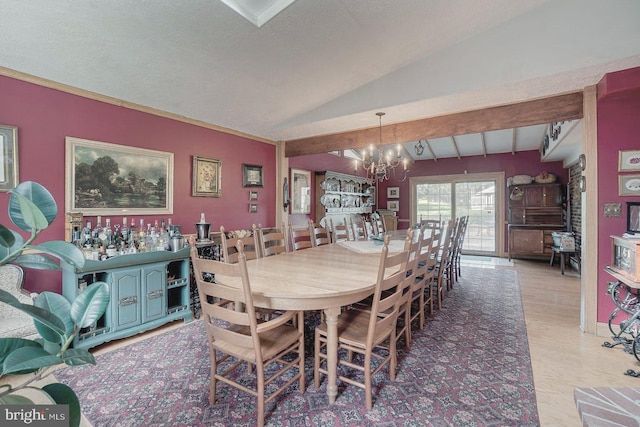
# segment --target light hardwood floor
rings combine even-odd
[[[640,370],[640,365],[632,355],[626,353],[620,348],[609,349],[601,346],[608,337],[598,337],[582,333],[579,327],[580,315],[580,279],[576,272],[570,270],[562,277],[558,263],[553,267],[543,261],[514,260],[514,267],[518,272],[532,363],[539,415],[541,426],[577,427],[582,425],[574,401],[574,389],[581,387],[640,387],[640,379],[624,375],[626,369]]]
[[[558,264],[550,268],[548,261],[513,260],[513,267],[503,266],[505,259],[486,263],[475,258],[463,265],[515,269],[518,273],[532,364],[540,423],[541,427],[577,427],[582,425],[574,402],[574,389],[581,387],[640,387],[640,379],[623,375],[628,368],[639,370],[640,365],[632,355],[626,353],[620,348],[609,349],[601,346],[608,337],[598,337],[582,333],[579,327],[580,279],[577,272],[569,270],[562,276]],[[181,326],[183,322],[175,322],[160,328],[140,335],[106,344],[95,349],[94,354],[99,354],[139,339]],[[91,426],[84,419],[83,426]]]

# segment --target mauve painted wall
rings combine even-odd
[[[640,202],[640,197],[618,196],[618,176],[623,175],[632,175],[640,172],[618,172],[619,150],[640,150],[640,67],[608,74],[598,83],[597,124],[598,154],[597,159],[587,159],[587,161],[597,161],[598,169],[598,184],[587,182],[587,191],[597,190],[599,211],[598,226],[598,322],[606,323],[611,312],[615,307],[607,292],[607,282],[615,280],[604,271],[604,267],[611,264],[612,245],[610,235],[622,235],[626,229],[626,202]],[[619,217],[604,217],[601,206],[606,203],[621,203],[623,215]]]
[[[275,224],[275,145],[260,142],[93,100],[9,78],[0,76],[0,123],[18,127],[19,154],[19,181],[31,180],[44,184],[58,202],[59,216],[36,242],[64,238],[65,156],[65,137],[70,136],[91,140],[170,152],[174,152],[174,213],[170,215],[128,216],[135,219],[144,218],[145,222],[171,217],[174,224],[180,224],[184,233],[193,233],[201,211],[205,213],[214,231],[223,225],[228,229],[246,228],[255,223],[270,226]],[[191,197],[192,158],[193,154],[222,160],[222,198]],[[250,188],[259,192],[259,213],[248,213],[249,188],[242,188],[242,163],[263,165],[264,188]],[[34,291],[49,290],[60,292],[60,280],[48,280],[56,273],[27,270],[26,288]],[[11,226],[5,208],[0,213],[0,223]],[[0,206],[8,206],[8,194],[0,192]],[[121,216],[110,216],[112,223],[121,223]]]

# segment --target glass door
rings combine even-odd
[[[469,216],[469,222],[462,249],[464,253],[495,256],[503,253],[504,243],[504,227],[499,227],[504,221],[504,209],[498,209],[498,206],[503,206],[504,188],[504,174],[467,174],[457,175],[412,178],[411,182],[412,198],[412,223],[416,223],[422,220],[447,220],[462,216]]]

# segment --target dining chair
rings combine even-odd
[[[383,235],[386,231],[384,222],[382,218],[378,217],[373,222],[375,230],[375,234],[378,236]]]
[[[266,228],[258,227],[258,235],[260,243],[261,256],[266,257],[280,254],[287,251],[286,242],[286,236],[283,230],[273,227],[265,229]]]
[[[451,236],[454,232],[455,224],[454,220],[449,220],[448,224],[441,237],[439,252],[435,267],[434,278],[434,288],[433,290],[439,310],[441,309],[445,294],[445,290],[449,289],[448,280],[449,282],[450,264]]]
[[[442,231],[438,229],[431,232],[431,244],[428,255],[425,258],[426,263],[424,269],[424,309],[429,308],[429,315],[434,315],[435,302],[437,298],[436,288],[437,289],[435,274],[441,245]],[[420,270],[417,274],[420,275]]]
[[[366,410],[372,409],[372,377],[388,364],[390,380],[395,380],[397,362],[396,341],[396,326],[403,282],[406,277],[408,250],[390,254],[388,248],[390,237],[386,235],[379,260],[377,279],[373,290],[372,307],[371,311],[351,310],[344,310],[338,318],[338,365],[347,369],[339,371],[338,379],[365,390]],[[314,381],[317,389],[320,385],[320,374],[328,375],[327,364],[327,325],[323,320],[315,329]],[[363,373],[362,381],[358,380],[358,375],[348,376],[349,368]],[[354,353],[363,356],[354,359]],[[378,315],[386,312],[386,315]]]
[[[308,226],[303,228],[296,228],[293,226],[289,226],[289,235],[291,246],[294,251],[311,248],[313,244],[312,243],[311,232]]]
[[[405,322],[412,326],[417,319],[419,329],[422,330],[425,325],[425,320],[426,304],[432,304],[432,300],[431,289],[427,294],[426,289],[433,279],[435,262],[431,259],[434,254],[433,244],[434,242],[434,233],[425,233],[426,226],[422,226],[420,240],[421,241],[420,248],[416,256],[414,266],[415,270],[413,275],[414,279],[410,292],[410,299],[405,319]]]
[[[357,219],[356,220],[350,219],[351,231],[353,236],[353,240],[367,240],[366,227],[363,220]]]
[[[241,237],[233,236],[235,237],[229,237],[226,232],[224,226],[220,226],[220,234],[222,254],[222,258],[224,262],[232,264],[237,263],[238,257],[236,246],[237,240],[241,240],[245,248],[244,252],[246,259],[255,259],[260,257],[259,241],[257,235],[257,228],[255,224],[253,224],[251,232],[244,231],[251,235],[245,235]]]
[[[332,243],[331,242],[331,235],[329,231],[325,228],[320,226],[319,224],[315,224],[312,220],[309,220],[310,231],[311,233],[313,246],[320,246]]]
[[[400,302],[396,332],[396,338],[398,342],[403,338],[405,342],[405,349],[409,349],[411,342],[411,304],[413,300],[412,290],[414,286],[416,275],[416,271],[418,256],[423,242],[420,237],[414,239],[415,229],[408,229],[405,241],[404,250],[408,252],[408,259],[406,272],[406,276],[402,285],[402,294]],[[418,230],[419,233],[425,230]]]
[[[452,263],[453,267],[452,272],[453,270],[454,281],[457,282],[459,277],[461,274],[461,255],[467,228],[469,216],[461,216],[459,227],[459,230],[457,230],[456,243],[455,249],[452,257],[453,259]]]
[[[349,228],[348,223],[346,217],[343,224],[334,224],[333,219],[329,219],[331,228],[333,243],[350,240]]]
[[[442,219],[440,215],[438,219],[423,219],[421,214],[420,219],[418,225],[421,226],[423,225],[428,228],[438,228],[440,229],[444,227],[445,223]]]
[[[298,381],[299,390],[302,394],[305,388],[304,363],[303,311],[286,311],[270,321],[260,321],[256,315],[242,242],[238,240],[236,244],[238,263],[232,264],[199,258],[196,247],[192,244],[190,255],[198,291],[202,305],[211,366],[210,404],[214,405],[216,401],[217,382],[222,382],[245,392],[257,398],[257,425],[263,426],[265,419],[265,405]],[[225,277],[241,278],[242,283],[241,289],[225,283]],[[203,272],[216,275],[216,283],[203,281]],[[255,370],[255,383],[247,382],[247,374],[253,375]],[[236,301],[240,301],[242,309],[238,311]]]

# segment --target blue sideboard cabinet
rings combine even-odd
[[[186,322],[192,321],[192,313],[190,309],[190,272],[189,247],[176,252],[152,252],[122,255],[102,261],[87,260],[82,270],[62,262],[63,297],[72,302],[81,290],[97,281],[103,281],[109,284],[111,297],[110,302],[103,316],[90,327],[81,329],[74,342],[74,348],[90,348],[112,340],[131,336],[181,318]]]

